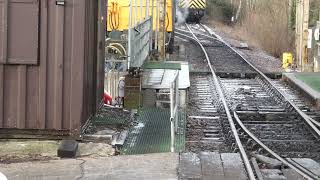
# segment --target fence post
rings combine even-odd
[[[129,21],[128,36],[128,56],[127,69],[131,68],[130,67],[131,57],[131,50],[132,52],[131,45],[131,40],[132,32],[131,34],[132,22],[132,15],[133,11],[132,13],[133,8],[132,6],[133,0],[130,0],[129,16]],[[135,19],[134,22],[135,24]]]
[[[151,12],[151,24],[150,39],[150,52],[153,48],[152,49],[153,42],[153,33],[154,25],[153,27],[154,19],[154,0],[152,0],[151,9],[152,7]]]
[[[174,120],[174,116],[173,118],[174,114],[174,91],[173,82],[170,87],[170,116],[171,132],[171,152],[174,152],[175,150],[174,146],[175,144],[175,133]]]
[[[177,71],[177,73],[175,81],[175,108],[176,106],[175,111],[176,109],[175,114],[175,129],[176,133],[178,132],[178,128],[179,114],[179,87],[178,89],[179,85],[179,71]]]

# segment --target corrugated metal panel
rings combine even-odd
[[[0,49],[3,51],[0,51],[0,63],[17,64],[38,64],[39,32],[39,0],[3,0],[0,4],[0,18],[2,22],[2,29],[0,37]],[[29,31],[28,35],[24,34]]]
[[[104,40],[103,36],[97,34],[98,27],[105,29],[104,22],[98,23],[98,2],[103,3],[104,0],[97,1],[87,0],[65,0],[65,6],[56,5],[56,0],[1,0],[0,4],[11,3],[38,3],[40,16],[38,16],[39,25],[38,48],[39,63],[29,63],[28,53],[21,52],[19,65],[7,64],[14,62],[7,61],[6,64],[0,64],[0,127],[0,131],[6,129],[25,129],[48,130],[66,130],[72,133],[79,134],[82,126],[95,111],[102,97],[103,89],[103,83],[99,85],[103,75],[101,66],[105,60],[100,55],[98,60],[96,55],[101,53],[104,49],[97,48],[98,42]],[[24,28],[23,34],[17,42],[26,42],[33,43],[29,36],[34,33],[37,33],[38,29]],[[11,16],[29,11],[29,8],[9,8]],[[24,24],[30,25],[28,20],[21,18],[19,23]],[[10,52],[14,45],[8,47],[8,52]],[[13,39],[8,38],[8,45]]]

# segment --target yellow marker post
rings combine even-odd
[[[282,62],[282,66],[285,70],[286,69],[291,65],[293,64],[293,54],[291,53],[286,52],[284,53],[283,54]]]

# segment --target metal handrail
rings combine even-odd
[[[179,103],[178,104],[179,99],[178,84],[179,71],[177,71],[173,80],[171,83],[170,88],[170,112],[171,136],[171,152],[175,152],[175,146],[174,148],[175,142],[175,133],[177,129],[177,122],[179,117],[178,113],[178,109]]]

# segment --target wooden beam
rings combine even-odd
[[[309,0],[297,0],[296,3],[296,54],[296,63],[298,67],[299,70],[303,71],[307,70],[308,65],[309,67],[308,55],[308,51],[307,46],[308,40],[309,10]]]
[[[8,45],[8,14],[9,4],[8,0],[4,0],[3,2],[2,17],[2,35],[2,58],[0,58],[0,63],[6,63],[8,60],[8,49],[7,51]]]

